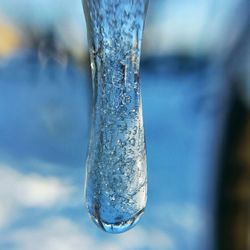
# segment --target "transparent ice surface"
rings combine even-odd
[[[144,0],[84,0],[83,5],[88,28],[88,34],[93,86],[93,103],[91,132],[86,166],[87,168],[85,187],[86,204],[93,221],[105,231],[113,233],[122,233],[135,225],[144,211],[146,205],[147,189],[146,156],[142,115],[141,96],[139,77],[139,68],[142,36],[148,1]]]

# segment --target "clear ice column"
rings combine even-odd
[[[87,25],[93,88],[93,105],[90,138],[86,166],[85,197],[88,210],[94,222],[104,231],[112,233],[121,233],[133,227],[137,222],[143,213],[146,205],[147,195],[146,155],[142,114],[141,92],[139,78],[139,69],[142,37],[148,0],[83,0],[84,11]]]

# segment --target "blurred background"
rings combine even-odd
[[[148,165],[148,205],[144,216],[135,228],[121,235],[110,235],[99,230],[89,219],[83,201],[84,164],[88,139],[91,87],[85,22],[80,0],[7,0],[0,0],[0,249],[7,250],[206,250],[243,250],[250,249],[250,0],[164,0],[150,1],[145,30],[141,66],[141,74],[144,120],[147,141]]]

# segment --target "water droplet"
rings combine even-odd
[[[131,101],[131,97],[129,96],[128,95],[125,99],[125,100],[128,105]]]
[[[130,140],[130,144],[133,146],[135,146],[135,139],[133,138],[131,139]]]

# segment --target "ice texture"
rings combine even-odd
[[[85,197],[88,210],[95,223],[105,231],[113,233],[123,232],[133,227],[143,213],[146,205],[147,195],[146,155],[142,114],[142,107],[139,74],[140,55],[143,30],[148,1],[144,0],[83,0],[84,11],[87,23],[93,87],[93,104],[91,130],[86,168]]]

